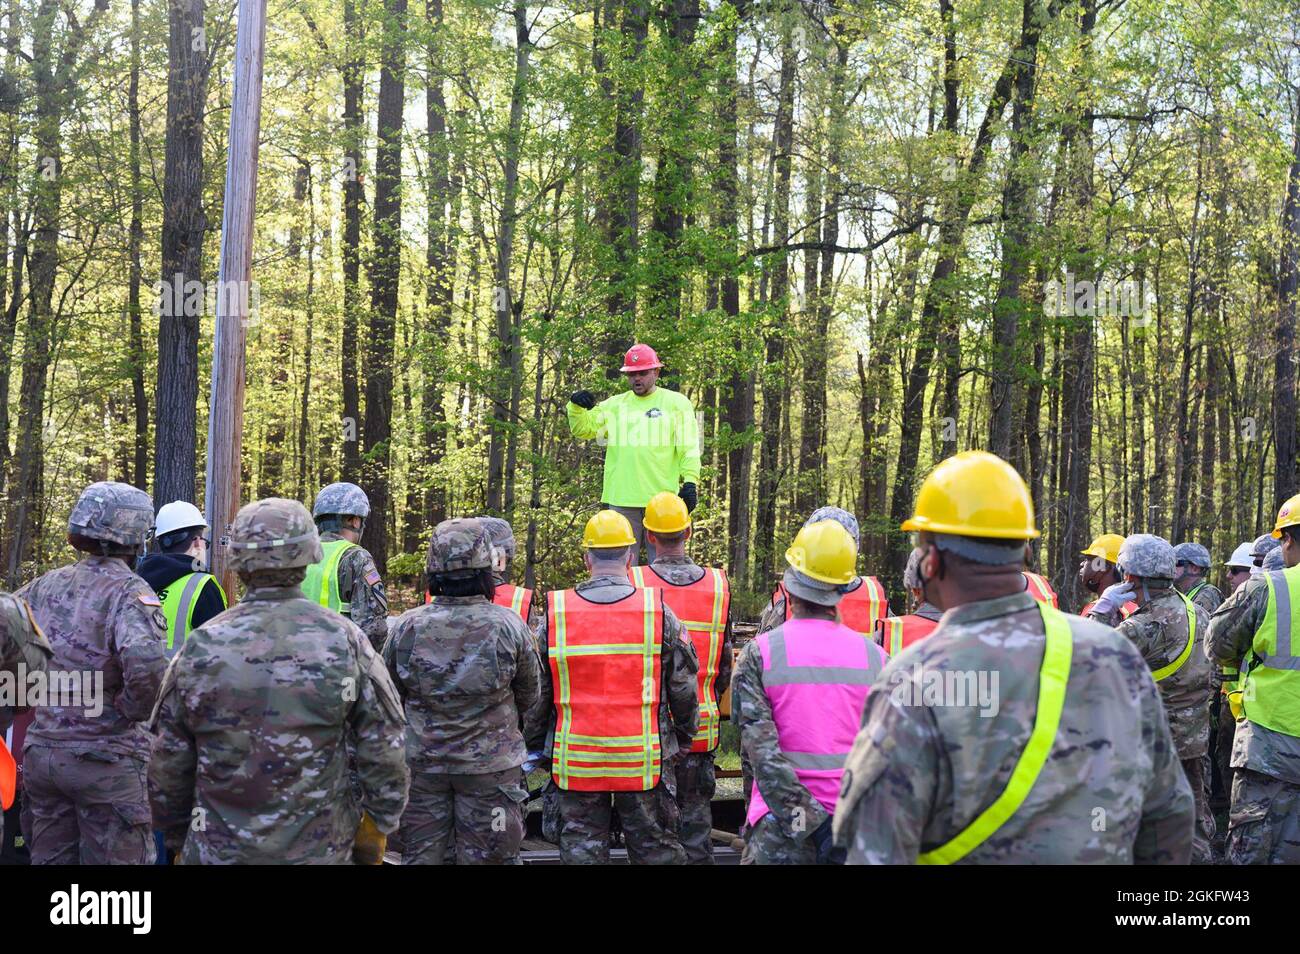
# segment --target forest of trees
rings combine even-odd
[[[364,540],[389,572],[409,572],[438,519],[489,510],[512,519],[530,584],[568,583],[578,570],[577,534],[600,493],[601,447],[570,438],[563,411],[571,390],[616,391],[620,354],[633,341],[652,343],[669,367],[663,383],[687,393],[701,413],[704,462],[695,557],[725,564],[740,589],[765,593],[793,530],[816,505],[835,502],[861,515],[865,566],[896,582],[908,543],[898,528],[928,467],[957,450],[984,446],[1010,459],[1030,482],[1044,534],[1037,558],[1071,608],[1077,607],[1076,554],[1095,533],[1146,531],[1205,543],[1217,559],[1270,525],[1279,499],[1296,491],[1296,302],[1300,256],[1300,4],[1268,0],[988,0],[514,0],[269,0],[253,269],[258,310],[249,324],[242,496],[310,497],[331,479],[360,482],[376,507]],[[202,498],[213,318],[201,291],[217,279],[236,6],[233,0],[0,0],[0,556],[10,586],[67,559],[65,515],[89,480],[127,479],[164,501]]]

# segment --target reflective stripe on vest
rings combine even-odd
[[[1024,571],[1022,574],[1027,582],[1027,590],[1037,601],[1051,606],[1055,608],[1059,608],[1057,595],[1046,578],[1039,574]]]
[[[4,741],[3,737],[0,737],[0,810],[8,810],[14,803],[16,792],[17,770],[16,762]]]
[[[1192,600],[1201,589],[1208,585],[1208,581],[1203,581],[1198,584],[1190,591],[1186,595],[1189,600]]]
[[[1187,597],[1175,590],[1185,604],[1188,621],[1188,639],[1186,644],[1178,657],[1167,665],[1152,672],[1153,679],[1158,682],[1173,675],[1180,670],[1190,657],[1195,641],[1196,620],[1194,606]]]
[[[860,577],[861,585],[849,592],[844,594],[836,607],[840,620],[844,625],[874,642],[878,620],[887,618],[888,608],[887,596],[882,584],[874,576]],[[792,606],[783,584],[779,584],[773,595],[773,603],[779,595],[785,601],[785,621],[792,620]]]
[[[1265,617],[1253,638],[1251,652],[1242,668],[1242,696],[1245,718],[1251,722],[1280,733],[1300,737],[1300,656],[1295,655],[1295,618],[1292,608],[1300,598],[1300,567],[1268,572],[1269,597]]]
[[[658,715],[662,681],[663,599],[659,591],[648,587],[614,603],[592,603],[572,590],[548,592],[547,625],[548,661],[552,674],[556,719],[552,763],[553,780],[560,789],[580,791],[649,791],[659,782],[662,760]]]
[[[167,637],[166,650],[169,657],[175,654],[184,644],[193,626],[193,614],[198,594],[207,581],[215,582],[225,604],[225,594],[216,578],[210,574],[195,572],[183,576],[174,581],[166,588],[161,607],[167,623]]]
[[[307,598],[335,611],[346,615],[350,607],[345,609],[339,592],[338,571],[339,564],[346,551],[358,545],[346,540],[335,540],[322,543],[323,559],[319,562],[308,566],[305,578],[301,586],[302,591]]]
[[[913,614],[900,617],[888,617],[882,620],[888,651],[891,657],[898,655],[902,651],[930,634],[937,626],[938,622]]]
[[[720,714],[715,688],[720,667],[730,600],[729,588],[725,573],[720,569],[706,568],[702,577],[694,583],[685,585],[671,583],[652,569],[638,565],[629,568],[630,580],[638,587],[652,586],[661,590],[666,604],[678,617],[690,638],[700,663],[696,681],[699,725],[691,744],[691,752],[712,752],[720,742]],[[651,570],[652,576],[647,578],[645,569]]]
[[[527,622],[527,615],[532,599],[532,590],[506,583],[496,585],[493,601],[496,605],[506,606]],[[425,602],[431,601],[431,596]]]
[[[959,861],[991,837],[1023,804],[1040,774],[1053,746],[1065,702],[1072,655],[1072,635],[1065,615],[1041,602],[1039,608],[1045,627],[1045,647],[1040,673],[1035,722],[1028,741],[1017,761],[1006,787],[993,803],[954,838],[938,848],[920,854],[917,860],[919,864],[951,864]]]
[[[824,808],[833,812],[847,756],[861,725],[862,712],[872,686],[887,661],[881,647],[841,623],[823,619],[795,619],[756,638],[763,665],[762,684],[776,727],[781,755],[794,770],[799,781]],[[769,809],[758,781],[753,788],[747,820],[754,825]]]

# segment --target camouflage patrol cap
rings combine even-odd
[[[315,523],[305,507],[297,501],[280,498],[268,498],[245,505],[238,513],[231,527],[228,547],[232,566],[237,572],[304,567],[323,560],[323,553]]]
[[[1202,568],[1208,569],[1212,562],[1209,552],[1203,545],[1192,542],[1183,542],[1174,547],[1175,561],[1183,561]]]
[[[458,518],[441,521],[435,528],[431,538],[426,564],[427,571],[434,574],[442,574],[489,569],[492,565],[492,545],[488,529],[480,518]]]
[[[849,533],[856,545],[860,545],[859,525],[855,516],[849,512],[841,508],[833,506],[823,506],[814,511],[805,522],[805,526],[827,520],[832,520],[844,527]]]
[[[824,606],[836,606],[841,600],[847,587],[843,585],[828,583],[808,576],[793,567],[787,567],[782,578],[782,583],[787,593],[809,602]]]
[[[359,486],[348,482],[336,482],[323,487],[316,496],[311,515],[316,518],[326,515],[345,515],[356,516],[366,519],[370,511],[370,503],[366,494]]]
[[[1165,579],[1172,580],[1176,574],[1174,548],[1168,541],[1161,537],[1150,534],[1132,534],[1126,538],[1120,549],[1118,563],[1124,573],[1147,579]]]
[[[919,547],[913,549],[909,555],[904,571],[903,578],[904,586],[908,589],[920,589],[923,585],[920,575],[919,567],[924,551]]]
[[[1265,572],[1284,569],[1285,564],[1282,552],[1280,548],[1276,548],[1265,555],[1261,568]]]
[[[69,515],[68,533],[129,547],[143,546],[153,525],[153,506],[150,496],[138,488],[119,482],[106,481],[90,484],[82,493]]]
[[[1280,541],[1272,536],[1271,533],[1265,533],[1256,538],[1251,547],[1251,557],[1257,559],[1264,557],[1271,551],[1280,547]]]
[[[487,516],[476,518],[481,522],[488,532],[491,544],[503,550],[507,557],[512,559],[517,554],[517,546],[512,528],[508,521],[497,517]]]

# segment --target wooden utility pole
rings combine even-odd
[[[226,543],[230,526],[239,507],[247,321],[254,316],[257,297],[251,278],[251,259],[256,190],[265,29],[266,0],[239,0],[220,260],[216,305],[204,508],[214,531],[211,570],[229,595],[235,593],[235,577],[227,559]]]

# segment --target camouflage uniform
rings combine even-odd
[[[406,802],[408,785],[402,705],[380,658],[356,625],[305,597],[299,588],[307,565],[320,557],[319,537],[305,509],[298,502],[273,498],[244,506],[231,529],[231,560],[248,588],[241,602],[193,632],[170,664],[151,722],[156,732],[148,780],[154,816],[169,849],[179,851],[181,863],[348,863],[363,810],[382,834],[395,830]],[[349,741],[360,800],[358,805],[349,780]]]
[[[680,813],[679,838],[689,864],[713,864],[712,828],[712,799],[716,789],[715,752],[689,752],[689,745],[684,745],[682,756],[675,766],[676,798]],[[668,557],[659,555],[651,567],[662,578],[672,584],[682,586],[693,584],[703,577],[705,571],[686,556]],[[720,698],[730,684],[732,667],[732,641],[731,620],[727,619],[723,637],[718,675],[714,684],[715,697]]]
[[[388,607],[384,583],[371,554],[358,544],[348,548],[340,559],[337,570],[339,596],[345,605],[344,614],[366,634],[375,650],[380,652],[388,634]],[[313,506],[313,516],[319,518],[328,515],[360,516],[363,520],[369,516],[370,505],[365,493],[356,485],[348,483],[334,483],[319,491]],[[347,539],[342,533],[332,530],[320,533],[321,544]]]
[[[480,596],[438,596],[430,603],[408,611],[398,621],[384,651],[385,664],[408,709],[407,760],[412,772],[411,794],[401,825],[404,864],[442,864],[453,831],[457,863],[518,863],[518,849],[523,836],[527,791],[521,767],[527,758],[520,721],[539,701],[539,665],[531,631],[515,613]],[[427,562],[430,572],[491,566],[486,530],[477,519],[446,520],[435,529]]]
[[[608,864],[612,819],[611,802],[620,819],[631,864],[685,864],[685,854],[678,840],[679,812],[675,799],[677,756],[688,748],[699,723],[696,690],[697,656],[677,617],[664,606],[661,689],[658,713],[662,771],[660,782],[650,791],[612,793],[562,790],[548,785],[553,808],[558,814],[558,836],[561,859],[566,863]],[[542,657],[540,703],[528,718],[526,737],[530,751],[541,751],[550,757],[556,717],[552,676],[547,660],[548,626],[544,615],[537,637]],[[627,598],[635,589],[625,576],[600,575],[578,583],[575,591],[588,601],[604,604]]]
[[[1215,824],[1208,803],[1208,779],[1204,764],[1209,748],[1210,701],[1214,692],[1213,670],[1198,647],[1194,648],[1182,667],[1156,684],[1166,707],[1171,733],[1196,801],[1197,829],[1192,858],[1194,864],[1210,863]],[[1128,617],[1120,621],[1118,612],[1091,614],[1092,618],[1113,626],[1135,645],[1153,672],[1171,664],[1187,646],[1188,620],[1186,605],[1169,580],[1146,579],[1147,599]],[[1196,634],[1202,648],[1208,631],[1209,615],[1198,603],[1192,603],[1196,618]],[[1126,572],[1136,572],[1125,563]]]
[[[0,688],[11,678],[15,681],[8,686],[16,690],[18,685],[26,685],[29,674],[45,672],[53,651],[26,603],[21,598],[0,591]],[[0,691],[0,743],[15,716],[28,709],[4,704],[4,693]],[[0,846],[4,845],[3,817],[0,815]],[[15,752],[10,755],[16,759],[19,754]]]
[[[95,683],[37,708],[24,745],[23,825],[34,864],[146,864],[156,860],[145,782],[150,740],[143,727],[165,670],[165,622],[156,593],[127,566],[131,551],[140,548],[153,521],[152,503],[146,493],[124,484],[103,481],[87,487],[69,517],[69,532],[122,555],[86,556],[77,563],[48,572],[19,590],[54,650],[49,670],[93,679]]]
[[[1300,864],[1300,739],[1244,720],[1237,723],[1230,765],[1234,768],[1227,842],[1227,860],[1234,864]],[[1263,624],[1268,606],[1269,584],[1266,576],[1251,577],[1228,598],[1211,618],[1205,650],[1208,656],[1222,666],[1237,666],[1250,654],[1255,634]]]
[[[1038,666],[1044,653],[1045,631],[1037,604],[1027,592],[950,608],[935,631],[891,660],[868,698],[861,729],[853,746],[835,814],[835,839],[848,847],[850,863],[908,863],[954,838],[1002,793],[1027,742],[1037,714]],[[1119,634],[1084,618],[1065,616],[1074,642],[1064,705],[1052,752],[1022,806],[990,837],[961,860],[966,863],[1186,863],[1190,855],[1195,805],[1179,763],[1163,705],[1142,656]],[[977,706],[910,705],[922,696],[924,676],[941,672],[988,673],[998,711],[990,717]]]

